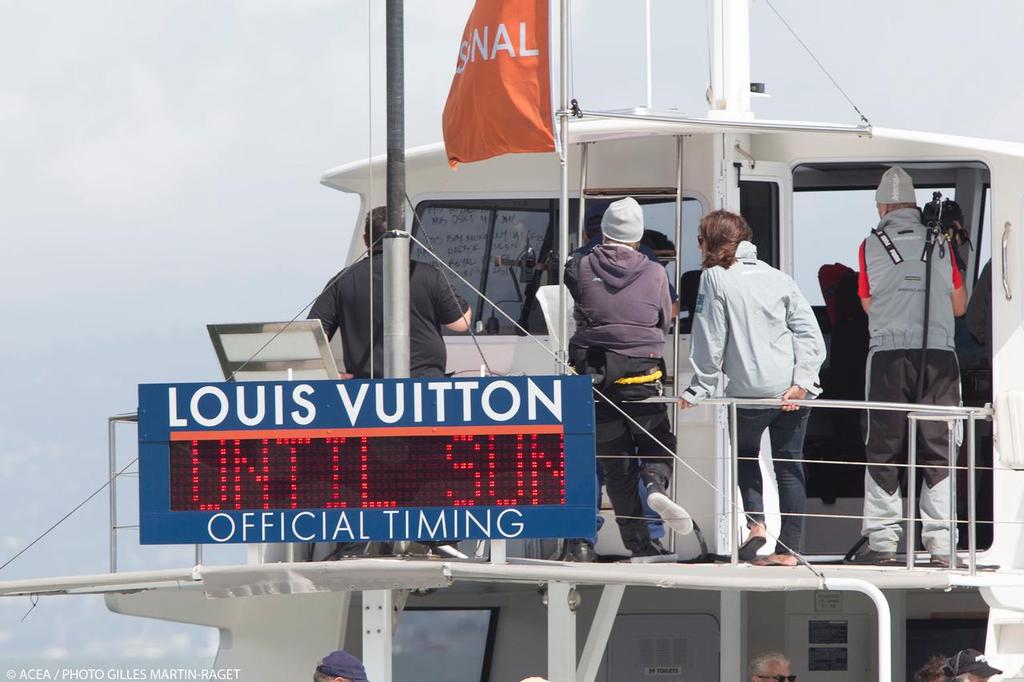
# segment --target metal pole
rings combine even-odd
[[[409,373],[409,239],[405,229],[405,217],[404,92],[404,0],[386,0],[387,178],[387,211],[389,232],[384,241],[384,282],[385,293],[383,317],[385,375],[392,377],[407,377]]]
[[[738,564],[738,543],[737,539],[738,527],[738,521],[736,493],[738,486],[738,408],[734,401],[729,407],[730,423],[730,484],[727,498],[729,502],[729,521],[730,525],[729,534],[730,553],[731,557],[730,562],[733,566]]]
[[[683,175],[683,138],[680,136],[676,138],[677,146],[676,181],[675,230],[675,269],[674,282],[678,296],[681,276],[682,240]],[[673,325],[673,366],[672,370],[673,378],[672,385],[673,395],[679,395],[679,362],[680,321],[677,315]],[[675,403],[674,418],[678,420],[678,402]]]
[[[574,584],[563,582],[547,581],[547,624],[548,664],[547,679],[551,682],[575,682],[577,665],[576,654],[576,629]]]
[[[393,630],[394,594],[390,589],[364,590],[362,594],[362,654],[368,678],[377,682],[391,682],[392,674]]]
[[[975,418],[973,414],[968,416],[967,427],[968,448],[967,452],[968,462],[967,480],[968,486],[967,494],[968,514],[968,548],[969,554],[968,558],[970,575],[975,575],[976,571],[976,475],[975,426]]]
[[[908,414],[908,464],[909,464],[907,485],[908,493],[906,537],[907,548],[906,555],[907,569],[914,569],[916,554],[916,520],[916,458],[917,436],[917,420],[915,414]]]
[[[652,108],[653,96],[652,57],[652,42],[651,35],[652,29],[651,4],[651,0],[645,0],[645,29],[644,33],[645,47],[645,102],[648,109]]]
[[[587,181],[589,158],[589,149],[590,143],[582,143],[581,148],[580,181],[580,188],[578,204],[578,232],[577,247],[584,246],[585,226],[585,208]]]
[[[567,372],[568,325],[568,310],[567,291],[564,280],[564,264],[567,254],[569,226],[569,179],[568,158],[569,146],[568,141],[569,101],[568,69],[569,51],[569,0],[561,0],[560,15],[560,104],[559,119],[560,141],[562,149],[561,160],[561,185],[559,215],[559,230],[557,251],[559,258],[557,262],[559,288],[558,373],[562,374]]]
[[[877,634],[878,678],[879,682],[892,682],[892,638],[891,634],[892,622],[891,611],[887,600],[883,592],[876,586],[866,580],[839,578],[832,578],[827,581],[827,588],[860,592],[870,598],[876,606],[877,612]]]
[[[947,423],[949,482],[950,489],[949,502],[949,537],[950,545],[949,550],[950,568],[955,570],[957,566],[957,523],[956,500],[956,475],[957,453],[955,430],[956,421],[951,419]]]
[[[116,476],[117,472],[116,463],[116,421],[112,417],[108,421],[108,483],[110,535],[109,536],[109,569],[111,573],[117,573],[117,515]]]

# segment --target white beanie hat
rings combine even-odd
[[[644,231],[644,222],[642,209],[638,202],[630,196],[621,200],[612,203],[605,212],[601,222],[602,233],[605,238],[624,243],[636,243],[642,239]]]
[[[908,173],[900,167],[892,166],[883,175],[880,183],[876,191],[876,204],[882,205],[887,204],[910,203],[917,204],[916,195],[912,179]]]

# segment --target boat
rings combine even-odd
[[[748,0],[714,0],[713,78],[708,115],[695,117],[649,108],[596,112],[561,102],[562,149],[557,153],[508,155],[451,170],[443,144],[411,149],[405,154],[409,228],[416,258],[440,260],[462,295],[473,304],[479,326],[472,335],[447,337],[449,368],[456,376],[560,374],[570,316],[558,283],[559,262],[581,239],[586,220],[616,198],[633,195],[642,204],[648,226],[672,244],[658,254],[675,281],[698,269],[695,233],[698,217],[715,208],[738,210],[751,222],[760,257],[794,276],[815,304],[831,350],[808,438],[807,564],[792,568],[752,568],[735,558],[741,514],[734,495],[736,455],[729,442],[726,414],[740,402],[722,399],[675,416],[679,441],[673,491],[703,530],[703,547],[696,536],[666,538],[684,561],[719,556],[719,561],[653,565],[560,562],[555,540],[462,542],[459,557],[361,557],[307,562],[300,546],[254,545],[245,565],[206,566],[198,547],[195,565],[172,570],[117,572],[116,523],[112,522],[110,573],[0,582],[0,595],[101,594],[115,613],[209,626],[221,632],[215,668],[242,671],[242,680],[268,680],[311,673],[312,663],[339,646],[362,657],[374,682],[407,679],[418,670],[394,667],[407,632],[420,644],[441,632],[445,641],[445,679],[511,682],[536,674],[555,682],[742,679],[751,656],[764,651],[784,650],[801,680],[898,680],[933,652],[976,646],[1011,679],[1024,679],[1024,540],[1019,510],[1024,461],[1024,334],[1020,208],[1024,199],[1024,144],[872,126],[756,119],[751,109]],[[925,202],[933,190],[955,198],[963,209],[973,248],[962,248],[969,288],[991,257],[991,356],[962,354],[965,406],[945,409],[871,404],[907,414],[909,420],[938,419],[965,433],[953,474],[962,568],[928,568],[913,546],[902,549],[907,563],[891,567],[846,566],[841,559],[860,532],[864,451],[850,435],[867,403],[850,395],[843,331],[830,322],[823,292],[814,293],[820,266],[850,258],[871,225],[854,234],[841,212],[867,202],[884,168],[895,163],[912,174]],[[331,168],[321,176],[323,185],[360,196],[364,216],[386,183],[386,157]],[[674,391],[687,383],[689,339],[682,316],[665,348]],[[605,523],[596,548],[604,557],[624,555],[612,523]],[[139,419],[131,414],[111,416],[111,478],[116,477],[116,425]],[[768,492],[769,530],[776,533],[779,515]],[[351,250],[353,261],[364,251],[356,228]],[[419,649],[409,660],[438,662]]]

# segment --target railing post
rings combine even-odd
[[[950,569],[957,569],[957,521],[956,498],[956,467],[957,463],[956,430],[956,419],[950,419],[946,422],[947,431],[950,488],[949,503],[949,517],[950,521],[949,540],[950,544],[949,551]]]
[[[917,504],[916,477],[917,417],[912,412],[908,416],[908,462],[909,466],[908,471],[907,488],[908,492],[906,540],[906,561],[907,569],[914,569],[916,554],[916,510]]]
[[[728,495],[730,527],[729,531],[730,545],[730,562],[733,566],[738,564],[738,517],[737,513],[738,467],[738,410],[736,402],[732,401],[729,405],[730,427],[730,483]]]
[[[976,479],[975,459],[976,457],[975,444],[976,428],[975,415],[972,411],[968,416],[967,429],[968,448],[967,453],[967,486],[968,522],[968,558],[970,575],[974,576],[976,572]]]
[[[113,416],[108,421],[108,486],[109,508],[109,569],[110,573],[117,573],[117,512],[116,477],[117,473],[116,462],[116,420]]]

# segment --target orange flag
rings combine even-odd
[[[476,0],[463,34],[454,76],[443,115],[443,135],[450,165],[482,160],[506,153],[529,152],[550,152],[555,150],[551,90],[548,0]]]

